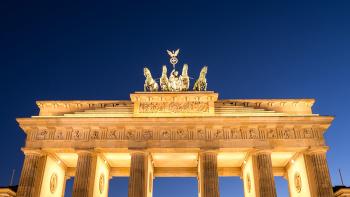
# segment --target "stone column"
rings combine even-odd
[[[206,151],[205,152],[201,152],[199,155],[199,162],[198,185],[199,183],[198,192],[200,197],[219,197],[218,175],[217,162],[217,152]]]
[[[252,157],[254,172],[257,189],[257,196],[266,197],[275,197],[277,196],[276,191],[273,173],[272,168],[271,154],[267,151],[261,151],[252,155]]]
[[[96,156],[92,151],[86,150],[79,150],[78,153],[78,160],[77,164],[76,171],[73,188],[73,197],[92,197],[93,195],[95,171],[96,171]]]
[[[277,197],[276,191],[273,173],[272,169],[271,152],[267,150],[260,150],[252,153],[246,161],[243,167],[243,175],[245,191],[245,196],[268,197]]]
[[[17,193],[16,197],[34,197],[38,196],[40,191],[42,180],[42,178],[44,173],[45,157],[41,152],[37,151],[28,151],[24,150],[25,156],[24,162],[22,170],[20,179]]]
[[[128,186],[128,197],[146,197],[151,195],[152,188],[152,185],[150,181],[153,181],[153,176],[150,170],[151,165],[149,161],[150,159],[148,153],[139,151],[141,152],[135,152],[131,154],[131,161],[130,174]],[[148,191],[148,187],[150,188]]]
[[[325,148],[320,148],[318,149],[310,150],[310,151],[304,154],[307,173],[310,186],[311,196],[324,197],[330,197],[334,196],[332,188],[331,178],[330,178],[326,157],[326,153],[327,149]]]

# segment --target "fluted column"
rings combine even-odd
[[[86,150],[79,150],[78,153],[78,160],[77,164],[76,171],[73,188],[73,197],[92,197],[93,195],[93,189],[94,179],[96,168],[96,156],[93,152]]]
[[[199,188],[199,196],[202,197],[219,197],[218,175],[217,162],[217,154],[216,152],[204,151],[206,152],[201,152],[199,155],[199,172],[198,176],[199,176],[198,180]]]
[[[150,168],[149,157],[148,153],[139,151],[141,152],[135,152],[131,154],[131,161],[130,174],[128,186],[128,197],[145,197],[149,196],[149,191],[153,191],[152,190],[151,188],[148,192],[147,188],[152,186],[152,184],[149,184],[148,181],[152,181],[154,180],[150,180],[149,176],[154,176],[148,172],[150,172]]]
[[[276,197],[276,191],[273,173],[272,168],[271,154],[268,152],[258,152],[252,155],[253,166],[255,171],[254,173],[256,178],[257,193],[257,196],[266,197]]]
[[[267,150],[258,150],[251,153],[250,155],[244,163],[242,171],[243,171],[243,175],[245,192],[245,196],[248,197],[276,197],[276,191],[272,167],[271,155],[271,151]]]
[[[334,196],[332,188],[331,178],[330,178],[326,157],[326,148],[319,148],[321,149],[312,150],[304,154],[307,173],[310,186],[310,188],[312,195],[310,196],[325,197],[330,197]]]
[[[37,151],[24,151],[25,153],[25,157],[22,170],[20,179],[17,193],[16,197],[34,197],[38,196],[40,191],[39,191],[41,187],[41,180],[43,176],[44,171],[45,157],[43,154]]]

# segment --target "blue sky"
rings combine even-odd
[[[8,185],[11,175],[12,169],[16,169],[15,183],[18,181],[23,159],[23,155],[20,149],[24,144],[25,136],[15,121],[15,117],[27,117],[38,113],[35,100],[123,99],[128,99],[131,92],[143,89],[143,68],[146,64],[156,76],[161,75],[161,64],[168,64],[168,56],[164,50],[180,48],[180,64],[189,63],[189,75],[195,78],[203,65],[208,65],[208,88],[219,93],[221,98],[315,98],[314,113],[337,116],[325,135],[327,143],[330,147],[327,157],[333,184],[340,184],[338,168],[342,169],[345,184],[350,185],[349,150],[350,127],[349,123],[350,95],[349,87],[350,59],[350,1],[182,1],[9,1],[0,1],[0,71],[1,108],[0,119],[1,127],[0,150],[0,185]],[[189,196],[196,194],[197,188],[195,179],[155,179],[155,197],[174,195]],[[237,177],[220,179],[221,196],[243,195],[241,180]],[[127,178],[111,180],[110,196],[126,196]],[[276,178],[280,196],[287,196],[286,182],[281,178]]]

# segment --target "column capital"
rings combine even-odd
[[[22,148],[21,147],[22,152],[26,155],[33,155],[42,156],[46,155],[46,153],[40,149],[23,148]]]
[[[254,148],[249,150],[247,156],[246,154],[246,159],[250,156],[260,154],[271,154],[272,152],[272,148],[266,148],[261,147],[257,148]]]
[[[326,153],[329,149],[329,147],[327,146],[322,146],[318,147],[311,147],[304,152],[306,154],[311,154],[322,153]]]
[[[199,154],[210,153],[218,154],[219,150],[220,149],[200,149],[199,153],[198,151]]]
[[[129,149],[131,155],[132,154],[143,154],[148,155],[149,153],[150,152],[146,149]]]
[[[81,154],[85,154],[83,153],[90,154],[96,154],[97,152],[93,149],[75,149],[75,151],[78,155]]]
[[[272,149],[259,149],[257,148],[255,149],[250,153],[255,155],[258,154],[271,154],[272,153]]]

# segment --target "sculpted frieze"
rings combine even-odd
[[[231,129],[227,129],[230,130],[230,138],[233,139],[242,139],[242,135],[240,129],[238,128],[235,128]]]
[[[100,140],[118,140],[123,141],[127,140],[136,141],[159,140],[214,140],[257,139],[301,139],[322,138],[323,129],[316,127],[299,128],[299,127],[291,128],[293,127],[267,127],[233,127],[229,128],[213,127],[208,128],[200,127],[197,128],[193,127],[189,128],[184,127],[178,128],[169,127],[155,128],[134,128],[114,127],[92,128],[74,128],[70,127],[53,129],[54,128],[37,128],[29,130],[31,138],[26,139],[31,141],[56,140],[66,140],[79,141],[83,140],[87,141]]]
[[[72,140],[83,140],[85,136],[85,131],[77,129],[74,129],[72,132]]]
[[[184,113],[205,112],[209,112],[209,104],[206,102],[150,102],[146,103],[140,103],[139,109],[139,113],[151,113],[155,112],[166,113]]]
[[[47,129],[43,129],[43,130],[37,132],[36,139],[39,140],[48,140],[49,138],[49,133]]]

